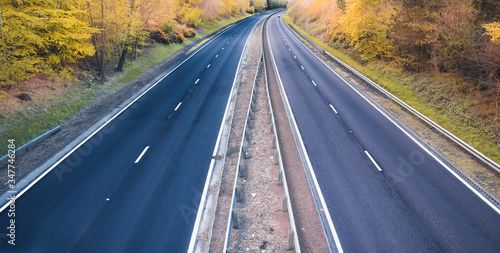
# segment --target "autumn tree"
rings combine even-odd
[[[91,35],[95,30],[89,27],[88,23],[81,19],[84,12],[77,7],[82,5],[82,1],[77,0],[71,1],[42,0],[36,1],[11,0],[13,1],[2,0],[0,10],[2,14],[2,48],[0,54],[0,86],[13,85],[18,81],[25,80],[37,73],[48,75],[52,74],[54,70],[59,71],[61,75],[67,75],[70,70],[68,63],[73,63],[82,58],[94,54],[94,49],[90,41]]]
[[[378,59],[383,58],[392,57],[393,53],[393,47],[391,42],[387,37],[387,32],[391,24],[392,16],[396,14],[395,10],[390,1],[374,0],[351,0],[346,2],[345,14],[339,20],[339,27],[340,31],[348,43],[361,52],[364,60]]]
[[[500,22],[493,22],[495,23],[490,23],[482,26],[486,29],[486,34],[490,36],[491,37],[491,41],[496,43],[500,44]]]

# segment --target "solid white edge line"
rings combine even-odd
[[[500,215],[500,209],[493,204],[489,201],[480,193],[468,183],[461,177],[457,174],[435,155],[422,144],[412,136],[398,124],[389,116],[384,112],[372,103],[366,96],[362,94],[356,89],[343,77],[339,74],[330,66],[325,62],[321,58],[315,54],[296,37],[291,31],[287,29],[298,42],[329,69],[343,81],[352,89],[366,101],[397,127],[428,154],[433,158],[446,169],[461,182],[467,187],[475,194],[495,211]]]
[[[196,243],[197,234],[200,224],[201,220],[201,216],[203,212],[203,208],[205,204],[206,198],[208,191],[209,184],[210,182],[215,160],[212,157],[210,165],[201,199],[192,233],[189,246],[187,252],[190,253],[194,251],[195,241]],[[257,22],[252,30],[248,35],[247,40],[240,56],[240,58],[233,82],[233,83],[224,114],[219,131],[218,137],[216,141],[216,144],[214,149],[213,156],[217,155],[218,148],[222,134],[224,125],[224,121],[227,116],[229,108],[231,95],[234,91],[235,85],[238,75],[238,71],[241,65],[245,48],[249,41],[250,36],[253,32],[253,30],[259,22]]]
[[[319,198],[326,216],[328,224],[333,235],[337,250],[342,253],[343,251],[339,238],[333,223],[329,211],[318,183],[313,169],[306,149],[296,122],[292,112],[290,115],[293,123],[293,127],[297,130],[298,136],[298,140],[301,148],[304,152],[307,164],[315,187],[318,193]],[[272,49],[268,35],[267,37],[271,58],[273,63],[273,67],[276,71],[276,75],[284,95],[285,101],[291,112],[291,108],[279,73],[273,54]]]
[[[364,153],[365,151],[365,153],[371,161],[376,167],[378,171],[382,172],[382,170],[378,164],[377,163],[372,157],[369,153],[369,152],[365,150]]]
[[[179,102],[177,106],[175,107],[174,111],[177,111],[180,106],[181,106],[182,102]]]
[[[228,27],[228,28],[217,35],[207,42],[183,61],[166,74],[152,85],[146,90],[137,97],[98,128],[78,144],[44,172],[34,180],[15,196],[18,198],[22,195],[41,179],[49,173],[63,161],[72,154],[96,134],[105,127],[113,120],[119,116],[133,104],[162,81],[174,71],[184,64],[187,61],[220,36],[228,31],[232,27]],[[13,200],[9,201],[0,209],[0,213],[4,211],[12,202]]]
[[[329,104],[330,108],[337,114],[338,114],[337,110],[332,106],[334,105]]]
[[[134,163],[137,164],[141,159],[146,152],[149,148],[149,146],[146,146],[144,150],[143,150],[139,156],[135,161]]]
[[[198,83],[200,79],[197,79],[195,82],[196,85]]]

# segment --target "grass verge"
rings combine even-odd
[[[439,96],[442,90],[432,91],[421,91],[423,87],[435,86],[434,84],[442,82],[442,80],[435,80],[439,77],[426,77],[422,78],[410,73],[407,73],[393,66],[376,62],[369,63],[365,65],[359,63],[342,52],[331,47],[321,39],[310,35],[304,30],[292,22],[287,13],[283,18],[286,24],[292,25],[295,29],[312,41],[383,87],[391,93],[415,109],[446,129],[496,162],[500,164],[500,146],[494,140],[495,138],[489,130],[482,126],[485,123],[476,121],[467,111],[470,102],[459,97],[448,100],[440,100],[436,101],[436,95]],[[444,101],[450,104],[443,104]]]
[[[31,140],[53,127],[68,122],[76,114],[87,106],[89,106],[98,98],[114,92],[132,81],[143,72],[154,65],[159,63],[166,59],[187,45],[212,33],[229,24],[236,22],[251,15],[243,14],[215,22],[211,21],[204,22],[200,27],[203,33],[198,33],[196,37],[186,39],[183,43],[166,45],[164,44],[157,44],[153,47],[148,49],[136,60],[132,62],[128,61],[124,68],[124,73],[111,81],[103,85],[93,85],[89,88],[83,86],[78,84],[68,85],[60,95],[42,98],[41,100],[27,103],[28,108],[18,111],[13,115],[2,118],[0,116],[0,125],[2,125],[0,133],[0,157],[7,153],[8,139],[15,139],[16,148]],[[199,45],[207,41],[207,39],[199,43]]]

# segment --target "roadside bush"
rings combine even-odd
[[[170,35],[170,37],[172,41],[172,42],[177,43],[183,43],[183,42],[185,39],[184,35],[180,32],[176,30],[174,30]]]
[[[182,43],[185,39],[183,32],[179,27],[175,29],[173,25],[169,23],[165,23],[156,28],[153,29],[150,33],[150,37],[157,42],[166,44],[175,43]],[[191,33],[188,34],[191,35]],[[194,29],[193,32],[194,34]]]
[[[190,28],[186,28],[183,32],[183,34],[186,38],[195,37],[196,35],[196,31],[195,33],[194,29]]]
[[[157,42],[166,44],[170,44],[172,41],[169,36],[166,35],[163,31],[158,28],[156,28],[150,32],[150,38]]]
[[[176,27],[176,30],[180,32],[186,38],[195,37],[196,35],[196,33],[193,28],[189,28],[183,25],[180,25]]]

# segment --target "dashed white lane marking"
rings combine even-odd
[[[221,49],[224,50],[224,47]]]
[[[197,79],[195,82],[196,85],[198,83],[200,79]]]
[[[217,58],[218,57],[218,53],[215,57]]]
[[[382,170],[376,162],[369,153],[368,151],[365,151],[366,154],[372,162],[376,167],[378,170],[379,171],[381,172]]]
[[[179,103],[174,110],[175,111],[179,110],[178,109],[182,103],[183,102],[179,102]]]
[[[313,86],[317,86],[317,85],[313,80],[312,83],[315,85]],[[331,106],[331,105],[330,104],[330,106]]]
[[[134,163],[135,163],[137,164],[141,159],[146,152],[149,148],[149,146],[145,147],[145,148],[139,156]]]
[[[291,51],[290,47],[288,50]]]
[[[209,68],[211,65],[210,64],[206,67]]]
[[[294,56],[293,56],[295,60],[296,58],[295,54]]]
[[[331,105],[329,105],[332,110],[337,114],[338,114],[337,110],[332,106],[334,105],[329,104]]]
[[[301,65],[302,70],[304,70],[304,67]]]

